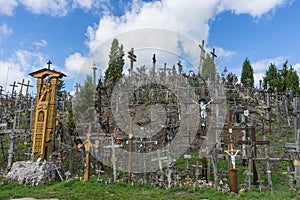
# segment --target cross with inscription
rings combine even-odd
[[[50,71],[50,66],[52,63],[50,60],[47,62],[48,68]]]

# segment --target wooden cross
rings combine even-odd
[[[234,149],[233,145],[234,143],[234,138],[236,137],[240,137],[244,136],[244,133],[242,132],[233,132],[233,126],[231,121],[228,121],[228,132],[226,133],[222,133],[221,132],[220,137],[229,137],[229,146],[228,150],[223,151],[230,155],[229,158],[228,169],[229,167],[229,179],[230,191],[233,192],[237,193],[238,192],[237,187],[237,170],[238,170],[235,166],[235,157],[239,151],[239,150]]]
[[[87,182],[89,180],[90,174],[90,156],[91,148],[93,147],[98,148],[99,146],[99,144],[92,144],[91,140],[94,139],[101,139],[105,138],[105,135],[100,135],[97,137],[93,137],[92,134],[92,123],[88,123],[88,132],[86,136],[87,137],[82,137],[80,136],[75,138],[78,139],[83,139],[85,138],[85,140],[82,144],[78,144],[77,147],[80,148],[84,147],[86,156],[86,167],[84,173],[84,182]]]
[[[215,53],[215,49],[214,47],[212,52],[210,52],[212,55],[213,62],[215,60],[213,59],[217,57],[217,55]]]
[[[158,69],[163,71],[163,76],[166,76],[166,72],[171,70],[171,68],[167,68],[167,64],[165,63],[164,62],[164,66],[165,67],[161,68]]]
[[[183,64],[182,66],[180,59],[177,64],[178,66],[178,71],[180,75],[182,72]]]
[[[130,79],[132,77],[133,67],[133,63],[137,61],[136,60],[137,57],[134,53],[134,48],[130,48],[132,49],[128,52],[128,57],[130,60],[130,64],[129,75]]]
[[[14,98],[13,96],[15,92],[15,87],[18,87],[18,85],[16,85],[16,81],[14,81],[14,84],[10,84],[10,86],[14,87],[12,88],[12,92],[11,97]]]
[[[48,65],[48,70],[50,70],[50,65],[53,63],[49,60],[46,64]]]
[[[118,181],[117,180],[117,168],[116,164],[117,160],[116,156],[116,152],[115,148],[121,147],[121,145],[115,145],[115,141],[114,143],[115,140],[114,135],[111,135],[111,145],[104,146],[103,148],[110,148],[112,151],[111,157],[111,161],[113,166],[113,170],[114,182]],[[114,130],[115,133],[116,129],[116,127]]]
[[[162,162],[163,160],[167,160],[169,158],[165,157],[167,156],[161,157],[161,153],[159,148],[157,151],[157,155],[158,157],[150,160],[153,162],[156,161],[160,162],[159,163],[159,167],[161,174],[163,171]]]
[[[23,84],[25,87],[26,85],[26,90],[25,97],[29,96],[28,95],[28,93],[29,87],[33,87],[34,86],[30,85],[30,80],[28,80],[27,84]]]
[[[199,62],[198,75],[202,75],[202,65],[205,58],[205,52],[206,52],[204,48],[204,40],[202,40],[202,45],[199,44],[200,50],[201,48],[200,58]]]
[[[152,58],[153,68],[153,77],[155,75],[155,71],[156,57],[154,53]]]

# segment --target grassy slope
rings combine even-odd
[[[105,185],[99,186],[96,179],[92,178],[87,184],[80,181],[62,182],[53,182],[49,184],[36,187],[31,187],[15,184],[7,184],[1,186],[0,195],[0,199],[20,198],[25,197],[31,197],[39,199],[44,198],[73,199],[141,199],[145,200],[152,199],[258,199],[291,199],[292,197],[288,189],[280,188],[275,188],[274,194],[268,193],[270,192],[260,193],[255,187],[252,192],[243,193],[238,196],[230,193],[224,194],[218,192],[213,188],[200,189],[196,191],[192,188],[174,188],[169,190],[152,188],[152,187],[145,185],[131,185],[123,183],[119,183],[114,185]]]

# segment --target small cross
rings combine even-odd
[[[218,56],[215,54],[215,49],[214,47],[212,52],[209,52],[213,55],[212,56],[214,62],[214,58]]]
[[[48,64],[48,68],[50,71],[50,65],[53,63],[49,60],[47,63]]]

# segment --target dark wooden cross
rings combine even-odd
[[[24,84],[22,85],[26,87],[26,90],[25,97],[29,96],[28,95],[28,93],[29,87],[33,87],[34,86],[30,85],[30,80],[28,80],[27,84]]]
[[[251,130],[251,140],[245,140],[236,142],[240,145],[250,145],[253,149],[252,148],[253,157],[252,161],[253,173],[253,181],[255,186],[258,186],[258,174],[257,172],[255,158],[256,160],[257,152],[256,145],[264,145],[269,144],[269,141],[263,140],[256,140],[256,134],[255,127],[254,126],[250,126],[243,128],[244,127],[240,127],[239,130],[244,130],[246,129]]]
[[[47,62],[48,68],[50,71],[50,66],[52,63],[50,60]]]
[[[217,56],[215,53],[215,49],[214,47],[212,52],[210,52],[212,55],[213,62],[214,60]]]
[[[205,52],[206,52],[204,48],[204,40],[202,40],[202,45],[199,44],[200,50],[201,48],[200,57],[199,63],[198,74],[201,75],[202,75],[202,66],[205,56]]]
[[[155,74],[155,68],[156,60],[156,56],[154,53],[152,58],[153,68],[153,77]]]
[[[178,71],[180,75],[182,73],[182,69],[183,67],[180,60],[179,62],[178,60],[177,66],[178,64]]]
[[[132,76],[133,68],[133,63],[137,61],[136,59],[137,57],[134,53],[134,48],[130,48],[132,49],[128,52],[128,58],[130,59],[130,63],[129,76],[131,77]]]
[[[18,87],[18,85],[16,85],[16,81],[14,81],[14,84],[10,84],[11,87],[12,85],[12,91],[11,96],[13,99],[13,96],[15,92],[15,87]]]

